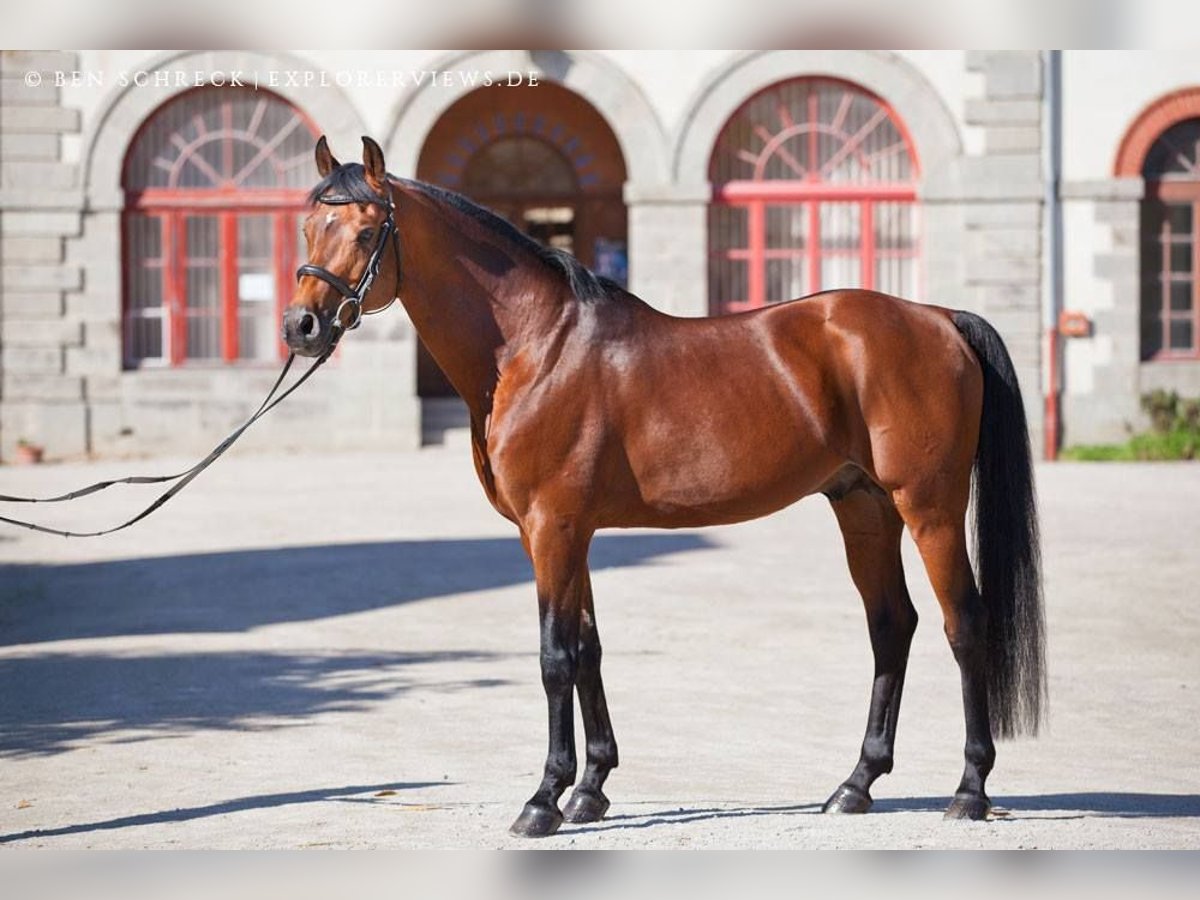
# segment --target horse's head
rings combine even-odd
[[[291,350],[302,356],[320,356],[330,351],[343,331],[356,327],[362,315],[387,307],[398,290],[399,245],[393,213],[393,201],[382,151],[376,142],[364,136],[363,163],[340,164],[333,156],[323,135],[315,147],[316,164],[322,180],[312,192],[313,210],[304,222],[308,261],[297,270],[298,288],[283,317],[283,338]]]

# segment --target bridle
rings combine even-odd
[[[399,291],[400,269],[400,252],[394,215],[394,203],[390,195],[386,197],[380,196],[377,201],[387,210],[387,217],[380,229],[379,238],[369,257],[366,268],[355,286],[351,287],[345,280],[323,267],[308,263],[299,266],[296,273],[297,281],[306,276],[319,278],[334,288],[343,298],[334,315],[332,325],[336,338],[341,330],[349,331],[358,327],[364,314],[363,303],[379,271],[386,246],[390,243],[394,250],[396,262],[396,289],[393,293],[393,303]],[[321,195],[316,202],[327,205],[345,205],[362,202],[345,194]],[[347,309],[351,315],[348,325],[343,321],[343,313]],[[383,312],[390,304],[371,313]]]

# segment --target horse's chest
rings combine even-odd
[[[500,514],[511,520],[516,520],[516,516],[506,502],[498,485],[496,476],[488,450],[486,432],[480,433],[472,429],[472,456],[477,476],[489,502]]]

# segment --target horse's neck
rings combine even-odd
[[[398,186],[394,187],[402,257],[400,297],[418,333],[475,417],[482,421],[489,412],[500,369],[506,359],[527,348],[561,313],[560,304],[546,297],[520,268],[527,263],[521,250],[473,237],[479,231],[464,221],[465,214],[429,197]]]

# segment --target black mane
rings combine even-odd
[[[595,274],[569,253],[560,249],[547,247],[533,239],[496,214],[455,192],[424,182],[398,178],[388,175],[390,179],[404,184],[463,213],[492,232],[522,247],[566,279],[573,295],[582,302],[594,302],[606,299],[615,291],[623,290],[620,285],[610,279]],[[325,193],[348,197],[355,202],[385,204],[386,199],[376,194],[366,182],[362,164],[349,163],[337,167],[311,191],[308,198],[310,203],[316,203]]]

